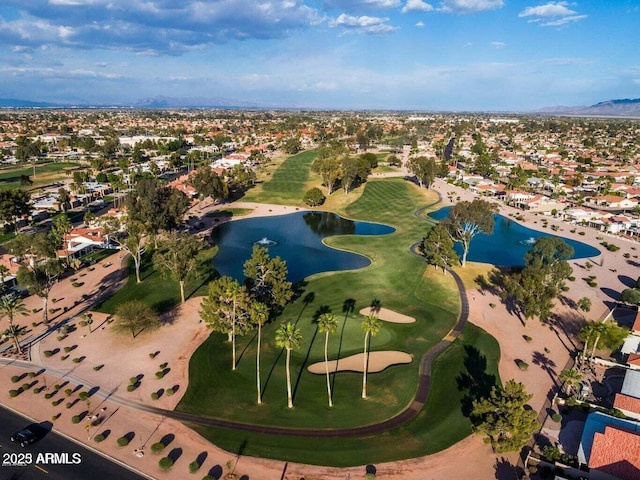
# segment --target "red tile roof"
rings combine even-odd
[[[606,426],[604,433],[595,433],[588,466],[593,469],[618,477],[623,480],[637,480],[640,476],[640,435],[611,426]]]
[[[636,315],[634,323],[631,329],[632,332],[636,332],[640,331],[640,310]]]
[[[640,399],[620,393],[616,393],[614,401],[614,408],[628,411],[636,413],[640,413]]]
[[[628,356],[627,360],[627,364],[634,365],[640,365],[640,354],[636,353],[630,353]]]

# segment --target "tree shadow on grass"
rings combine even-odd
[[[331,311],[330,307],[326,305],[322,305],[322,306],[318,308],[314,314],[312,319],[312,323],[316,324],[316,328],[309,344],[306,354],[299,371],[297,377],[294,387],[292,396],[295,400],[297,390],[301,379],[304,372],[314,343],[318,332],[317,324],[320,316],[325,313],[330,313]]]
[[[488,397],[493,387],[497,385],[497,380],[495,375],[487,373],[487,360],[474,345],[465,345],[465,355],[464,363],[465,372],[458,375],[456,379],[459,391],[467,391],[461,401],[461,411],[465,417],[470,417],[473,410],[473,402]]]
[[[340,333],[340,336],[337,355],[335,360],[338,361],[341,357],[341,353],[343,342],[345,329],[347,322],[349,316],[355,309],[356,300],[352,298],[348,298],[343,301],[342,311],[344,314],[344,319]],[[332,392],[335,392],[335,382],[337,370],[332,373],[331,378],[331,388]]]

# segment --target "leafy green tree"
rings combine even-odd
[[[117,217],[103,217],[102,221],[102,225],[106,233],[110,234],[110,239],[117,243],[124,252],[133,259],[137,284],[142,282],[140,274],[140,270],[142,262],[142,257],[146,250],[145,243],[146,242],[144,225],[136,221],[128,221],[126,227],[126,231]]]
[[[491,444],[495,452],[499,453],[520,450],[540,426],[536,419],[537,413],[533,410],[524,408],[533,395],[527,393],[522,383],[510,380],[503,386],[494,386],[488,398],[473,401],[472,419],[476,422],[476,430],[487,435],[487,442]]]
[[[197,192],[201,202],[208,197],[212,198],[212,200],[217,201],[228,197],[229,193],[228,186],[218,174],[211,169],[209,165],[204,165],[196,170],[190,177],[189,182]]]
[[[277,347],[282,348],[286,350],[286,372],[288,408],[293,408],[293,402],[291,385],[290,364],[290,359],[291,351],[299,348],[302,340],[302,335],[301,330],[291,323],[290,322],[281,325],[277,330],[275,342]]]
[[[19,315],[24,316],[28,315],[28,311],[22,300],[16,295],[11,293],[0,296],[0,318],[6,318],[9,324],[8,332],[12,339],[15,349],[18,354],[22,353],[22,352],[17,334],[20,329],[16,329],[14,323],[15,317]]]
[[[341,183],[346,195],[355,186],[363,182],[365,182],[369,172],[367,165],[360,157],[354,157],[346,155],[341,158],[341,170],[342,172]]]
[[[155,239],[160,231],[172,231],[176,229],[182,224],[182,220],[190,205],[190,200],[184,193],[174,188],[162,185],[159,180],[152,178],[138,180],[134,191],[127,196],[127,213],[130,221],[136,222],[143,226],[145,233],[149,234]]]
[[[590,311],[592,305],[591,300],[590,298],[586,297],[581,297],[576,303],[576,307],[581,311],[586,313]]]
[[[48,300],[50,292],[53,286],[62,272],[62,268],[59,262],[55,258],[42,261],[36,262],[30,267],[23,265],[19,268],[17,275],[18,283],[23,286],[29,289],[30,293],[37,295],[42,299],[43,305],[43,321],[48,324]]]
[[[287,154],[296,154],[302,150],[302,144],[300,138],[296,136],[297,137],[292,137],[284,140],[281,147],[283,151]]]
[[[150,331],[160,327],[160,321],[157,315],[152,308],[143,302],[138,300],[131,300],[118,305],[115,310],[115,320],[112,327],[117,333],[131,333],[133,339],[144,330]]]
[[[0,190],[0,223],[13,223],[16,233],[17,231],[17,220],[29,214],[32,206],[29,192],[21,189],[13,189],[11,190]]]
[[[462,244],[463,252],[461,264],[463,268],[466,264],[466,260],[469,250],[471,242],[475,236],[482,233],[488,235],[493,234],[494,222],[494,215],[497,211],[497,206],[484,200],[476,199],[471,202],[465,201],[461,201],[451,208],[449,214],[449,218],[440,222],[446,229],[454,242],[459,242]]]
[[[262,328],[269,318],[269,311],[267,306],[258,302],[252,302],[250,309],[250,320],[252,325],[257,327],[258,330],[257,335],[256,362],[257,401],[258,405],[262,403],[261,381],[260,374],[260,358],[261,348]]]
[[[447,269],[459,263],[458,256],[454,249],[454,245],[453,241],[443,225],[437,223],[429,232],[422,242],[419,248],[429,264],[442,268],[444,274],[446,274]]]
[[[199,312],[202,319],[212,330],[227,334],[228,340],[232,345],[232,370],[236,369],[237,365],[236,358],[236,337],[247,333],[250,328],[250,298],[244,286],[240,285],[234,278],[223,276],[209,283],[207,295],[202,301]]]
[[[68,242],[64,241],[64,237],[72,230],[73,226],[68,216],[64,213],[57,215],[53,218],[51,229],[49,233],[51,240],[57,248],[61,246],[68,261],[69,254],[68,247]]]
[[[155,267],[166,275],[177,281],[179,285],[182,303],[185,303],[185,284],[188,279],[193,277],[197,272],[198,264],[196,258],[199,251],[202,247],[202,243],[197,237],[184,233],[173,232],[169,234],[162,243],[162,249],[155,252],[153,258],[153,262]]]
[[[567,260],[573,256],[573,248],[558,237],[540,237],[524,256],[525,266],[522,271],[507,278],[505,282],[506,291],[519,305],[525,319],[537,316],[542,320],[546,320],[551,314],[553,302],[561,293],[564,286],[564,282],[572,273],[572,269]]]
[[[634,288],[629,288],[621,291],[621,302],[634,305],[640,305],[640,289]]]
[[[57,201],[59,205],[60,210],[65,212],[71,208],[71,197],[69,193],[66,188],[60,187],[57,192]]]
[[[246,283],[251,294],[256,301],[263,303],[268,306],[271,312],[274,313],[280,312],[293,296],[292,284],[287,279],[288,269],[285,261],[279,257],[271,258],[266,248],[254,244],[251,258],[244,263],[244,274],[247,280]]]
[[[319,155],[314,161],[311,166],[311,170],[321,176],[322,183],[327,187],[327,195],[330,196],[333,191],[335,185],[342,176],[342,172],[340,160],[336,156],[324,157]]]
[[[328,345],[329,335],[336,332],[338,325],[338,318],[335,314],[327,313],[323,313],[318,319],[318,331],[325,334],[324,353],[325,366],[327,389],[329,407],[333,407],[332,397],[330,377],[328,363]]]
[[[361,327],[364,333],[364,349],[363,372],[362,398],[367,398],[367,377],[369,362],[369,354],[368,349],[370,337],[377,335],[381,327],[381,324],[377,317],[373,315],[368,315],[362,320]]]
[[[320,189],[316,187],[313,187],[306,192],[303,198],[303,202],[308,206],[315,207],[323,204],[325,200],[325,197]]]
[[[421,188],[425,186],[429,189],[436,177],[438,169],[435,159],[422,156],[414,157],[409,160],[407,164],[407,169],[416,176],[416,178]]]

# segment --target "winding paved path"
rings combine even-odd
[[[425,405],[431,385],[431,373],[433,361],[461,334],[468,320],[469,312],[469,303],[463,283],[457,273],[449,270],[455,281],[460,295],[461,307],[458,319],[455,325],[443,339],[429,349],[422,357],[419,369],[419,381],[417,390],[413,400],[407,407],[396,415],[380,423],[344,429],[305,429],[275,426],[250,424],[182,412],[163,409],[128,400],[118,396],[116,391],[109,392],[104,391],[69,372],[44,367],[48,374],[64,379],[83,384],[87,388],[94,390],[96,398],[107,399],[117,404],[194,424],[240,430],[250,432],[288,436],[322,438],[351,437],[358,437],[376,434],[398,427],[415,418]],[[27,368],[41,368],[37,363],[19,360],[0,359],[0,364],[10,364],[23,366]],[[410,247],[412,253],[417,256],[416,243]],[[426,206],[416,211],[418,218]],[[31,344],[33,348],[38,349],[37,345]]]

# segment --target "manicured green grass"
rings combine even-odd
[[[120,303],[133,300],[139,300],[144,302],[159,313],[164,313],[169,311],[180,303],[180,293],[178,283],[172,279],[163,277],[160,272],[154,270],[151,258],[153,253],[151,249],[145,252],[140,272],[142,283],[136,283],[135,269],[131,260],[129,266],[129,277],[126,284],[112,296],[96,306],[95,310],[106,313],[113,314]],[[207,248],[199,253],[198,258],[199,262],[198,277],[188,281],[185,287],[185,295],[188,297],[200,295],[205,295],[206,285],[213,275],[211,261],[217,248]]]
[[[451,276],[429,275],[425,262],[409,253],[409,245],[423,237],[429,227],[412,213],[418,208],[433,201],[436,196],[400,179],[372,180],[366,184],[363,195],[340,212],[349,217],[391,224],[397,228],[394,234],[379,236],[342,236],[325,239],[329,245],[366,254],[372,261],[371,266],[360,270],[316,275],[309,278],[300,297],[286,308],[281,316],[263,329],[262,367],[263,405],[257,405],[255,379],[255,336],[242,338],[238,344],[239,360],[237,370],[231,372],[231,348],[223,335],[213,334],[191,357],[189,386],[177,410],[231,419],[247,423],[315,428],[345,428],[379,422],[397,414],[409,405],[416,392],[420,358],[429,348],[446,335],[455,322],[459,309],[459,297]],[[487,358],[490,369],[497,370],[498,344],[481,330],[469,325],[463,337],[435,362],[433,393],[425,410],[413,421],[396,431],[374,438],[327,440],[280,437],[197,427],[199,432],[224,448],[235,451],[245,442],[245,454],[322,464],[349,465],[411,457],[441,450],[470,433],[470,423],[461,411],[462,392],[454,377],[464,369],[464,344],[475,345]],[[324,340],[313,321],[319,312],[330,311],[337,314],[340,320],[338,331],[330,337],[329,357],[342,358],[362,351],[363,336],[357,311],[370,305],[373,300],[380,301],[383,306],[414,317],[418,321],[413,324],[383,323],[379,334],[371,340],[371,350],[401,350],[413,355],[412,364],[393,366],[381,373],[368,375],[368,400],[360,399],[362,373],[337,373],[334,378],[334,408],[327,407],[325,380],[323,376],[310,374],[306,369],[311,363],[322,361]],[[286,409],[285,354],[274,345],[274,333],[281,322],[295,322],[303,334],[301,349],[293,352],[291,359],[295,409]]]
[[[499,356],[499,346],[495,339],[474,325],[468,324],[462,335],[434,362],[432,388],[425,407],[416,418],[400,427],[372,437],[323,439],[266,435],[218,428],[209,428],[192,425],[195,430],[229,452],[261,457],[275,458],[285,461],[337,466],[342,467],[384,462],[416,457],[440,451],[459,441],[471,433],[471,422],[463,412],[472,400],[471,390],[486,390],[494,382],[499,382],[497,367]]]
[[[247,192],[243,200],[267,203],[276,203],[290,205],[301,205],[304,194],[308,188],[307,183],[310,177],[310,168],[317,155],[316,150],[310,150],[292,156],[286,159],[278,169],[276,170],[261,183],[258,188],[250,190]]]
[[[36,163],[36,176],[33,175],[33,167],[30,165],[26,166],[14,167],[0,170],[0,189],[7,189],[22,188],[29,189],[44,183],[49,183],[56,178],[62,178],[66,177],[65,171],[74,169],[80,166],[80,163],[68,162]],[[33,182],[33,185],[20,185],[20,175],[28,175]]]

